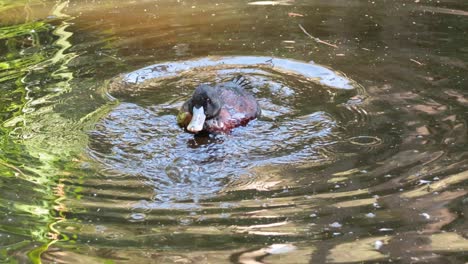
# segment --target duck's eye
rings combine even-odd
[[[206,101],[209,105],[211,103],[211,99],[209,98],[207,98]]]

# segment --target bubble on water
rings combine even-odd
[[[329,224],[330,227],[335,228],[341,228],[342,226],[343,225],[337,222],[333,222],[335,223]]]
[[[367,213],[366,216],[368,218],[373,218],[377,216],[373,213]]]
[[[384,244],[382,241],[378,240],[374,242],[374,248],[377,250],[379,250]]]
[[[146,216],[147,218],[146,214],[142,213],[131,213],[133,214],[129,214],[131,215],[129,216],[131,221],[141,221],[145,220]]]
[[[419,215],[423,216],[426,220],[429,220],[431,218],[429,214],[427,213],[422,213]]]

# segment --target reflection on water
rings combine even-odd
[[[0,187],[0,263],[333,263],[366,262],[463,263],[467,257],[467,175],[466,72],[466,4],[462,1],[414,2],[240,1],[214,2],[210,1],[99,1],[4,1],[0,6]],[[217,83],[240,73],[250,80],[264,116],[226,135],[195,137],[178,128],[174,119],[178,108],[199,83]]]

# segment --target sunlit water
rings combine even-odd
[[[417,2],[242,1],[214,2],[202,1],[97,1],[5,1],[0,6],[0,145],[0,262],[11,263],[364,263],[465,263],[468,257],[467,225],[465,219],[467,204],[467,60],[468,6],[463,1]],[[200,83],[217,84],[241,74],[248,79],[264,113],[260,118],[227,134],[199,136],[186,133],[175,124],[178,109]]]

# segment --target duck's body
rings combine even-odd
[[[245,125],[250,121],[260,116],[261,110],[254,96],[246,90],[247,83],[243,77],[237,77],[231,81],[220,84],[213,87],[205,84],[198,86],[191,98],[184,103],[180,110],[178,117],[178,122],[180,126],[193,133],[205,132],[214,133],[227,133],[236,127]]]

